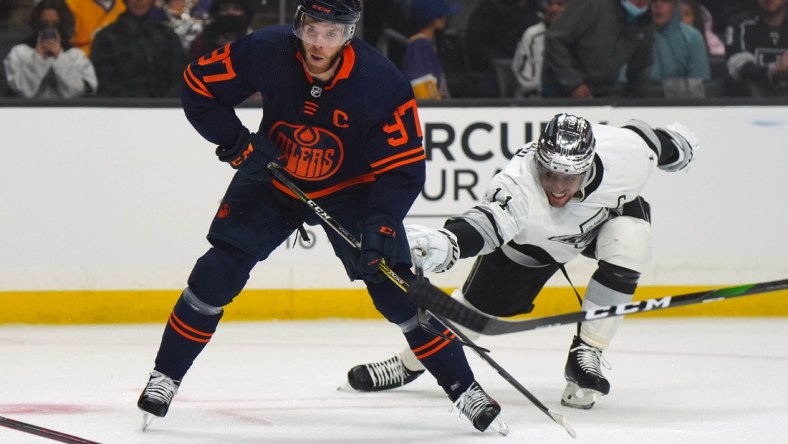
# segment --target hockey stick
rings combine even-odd
[[[523,320],[504,320],[478,312],[447,296],[442,290],[423,280],[416,281],[409,287],[409,293],[418,304],[433,313],[438,314],[468,328],[486,335],[498,335],[587,321],[597,320],[617,316],[621,316],[694,304],[710,302],[788,289],[788,279],[729,287],[674,296],[669,296],[602,307],[596,309]]]
[[[576,432],[566,418],[562,415],[549,409],[489,356],[485,350],[477,346],[465,335],[453,326],[439,314],[433,313],[437,320],[453,331],[458,337],[483,359],[491,365],[503,378],[519,391],[540,410],[565,429],[570,436],[576,438]],[[312,200],[280,171],[281,166],[271,161],[266,169],[281,183],[296,195],[302,201],[306,204],[325,222],[338,233],[341,237],[359,252],[361,248],[361,244],[356,238]],[[407,294],[410,294],[409,284],[381,261],[378,269]],[[425,279],[416,279],[415,284],[428,281]],[[443,297],[449,297],[444,292]]]
[[[99,443],[53,430],[14,420],[6,417],[0,416],[0,426],[50,439],[56,441],[71,444],[99,444]]]
[[[281,183],[287,187],[292,192],[303,202],[309,206],[320,218],[355,248],[360,250],[360,242],[338,222],[334,219],[320,207],[305,193],[288,179],[280,170],[283,167],[275,162],[270,162],[267,166],[267,170]],[[404,291],[407,292],[408,287],[408,283],[387,266],[383,261],[379,261],[379,270]]]
[[[540,410],[548,416],[555,422],[563,427],[572,438],[577,438],[575,430],[564,416],[548,408],[536,397],[495,361],[491,358],[486,350],[480,347],[471,347],[474,352],[482,359],[488,363],[499,375],[522,394]],[[473,342],[462,330],[458,328],[447,319],[436,314],[430,313],[433,316],[441,323],[457,335],[465,343],[473,344]]]

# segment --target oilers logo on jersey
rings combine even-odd
[[[272,126],[269,137],[280,149],[284,156],[284,167],[292,176],[303,180],[314,181],[323,180],[330,177],[339,170],[344,154],[343,144],[337,135],[324,128],[305,125],[297,125],[284,122],[278,122]]]

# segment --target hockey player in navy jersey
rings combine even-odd
[[[663,128],[653,128],[640,120],[631,120],[623,127],[592,125],[583,118],[560,113],[550,121],[537,141],[526,145],[488,185],[484,198],[477,206],[446,221],[442,229],[433,229],[416,225],[406,227],[410,247],[414,252],[414,261],[422,263],[424,271],[441,272],[449,269],[460,258],[479,256],[462,288],[454,291],[453,297],[484,313],[497,316],[511,316],[531,312],[535,298],[549,279],[566,263],[582,254],[598,261],[598,266],[587,286],[582,305],[583,311],[631,301],[641,273],[650,256],[650,206],[640,195],[650,176],[657,169],[671,172],[686,169],[699,145],[697,137],[683,125],[675,123]],[[608,347],[623,318],[613,317],[607,319],[582,323],[570,347],[565,369],[566,388],[562,396],[562,405],[585,409],[591,408],[599,395],[607,395],[611,386],[602,373],[602,351]],[[350,385],[360,391],[386,390],[409,383],[424,371],[408,349],[386,361],[355,366],[347,373]],[[381,378],[384,373],[398,374],[399,378]]]
[[[362,10],[357,0],[300,0],[292,26],[268,26],[191,62],[184,72],[183,106],[187,119],[204,138],[216,145],[216,156],[236,171],[207,234],[211,248],[197,261],[165,327],[154,368],[137,404],[145,414],[144,427],[155,417],[165,416],[185,374],[214,333],[226,306],[244,287],[253,268],[297,230],[303,232],[302,224],[328,226],[288,188],[271,177],[266,166],[276,161],[298,187],[354,236],[361,239],[360,254],[332,229],[324,229],[350,280],[363,279],[376,308],[401,329],[408,344],[451,399],[479,431],[493,428],[504,434],[507,426],[499,419],[500,406],[477,384],[459,343],[434,336],[418,327],[416,306],[377,269],[382,260],[399,275],[412,280],[410,253],[402,221],[422,188],[425,177],[425,157],[416,105],[410,83],[384,56],[353,35]],[[262,96],[263,119],[255,131],[243,127],[233,108],[257,92]]]

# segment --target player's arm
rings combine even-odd
[[[687,127],[679,123],[673,123],[664,127],[653,128],[643,121],[632,119],[623,128],[631,130],[640,136],[657,156],[657,165],[660,169],[670,172],[684,170],[697,154],[699,143],[697,136]]]
[[[403,103],[395,108],[385,121],[373,130],[366,146],[367,159],[375,177],[375,181],[368,198],[366,213],[359,223],[361,234],[360,270],[366,282],[379,282],[386,279],[378,270],[378,262],[382,260],[388,262],[402,258],[402,252],[397,252],[398,238],[403,235],[399,229],[403,220],[422,188],[425,180],[425,155],[422,143],[422,138],[416,103],[408,83],[402,82],[407,87],[406,93],[401,95],[404,99]]]
[[[436,230],[417,225],[408,225],[406,231],[411,249],[417,249],[422,251],[424,271],[441,272],[449,270],[458,259],[487,254],[514,238],[523,229],[517,222],[525,219],[529,209],[525,182],[528,174],[525,150],[520,150],[504,169],[491,180],[482,202],[460,215],[449,218],[442,229]]]
[[[215,50],[190,63],[183,74],[182,102],[187,119],[204,138],[217,145],[216,154],[221,161],[228,163],[231,167],[259,180],[270,180],[270,175],[266,168],[267,164],[280,158],[281,154],[277,147],[265,137],[251,132],[241,124],[233,108],[256,92],[252,80],[253,73],[251,67],[254,33],[237,41]]]
[[[206,140],[221,146],[230,146],[235,142],[243,126],[235,113],[234,108],[255,92],[249,77],[250,58],[252,37],[251,35],[217,49],[189,63],[183,73],[184,81],[181,96],[182,103],[186,117],[193,126]]]
[[[397,221],[402,221],[424,186],[426,168],[421,129],[415,99],[410,95],[401,105],[396,107],[386,121],[373,136],[368,144],[373,154],[370,158],[370,166],[375,176],[375,183],[368,200],[368,214],[385,214]]]
[[[495,175],[488,185],[484,196],[481,202],[463,214],[448,219],[444,224],[444,228],[456,236],[461,258],[471,257],[481,254],[487,254],[514,238],[523,228],[517,223],[526,217],[528,210],[527,196],[523,189],[523,173],[527,173],[524,157],[524,151],[521,150],[502,171]]]

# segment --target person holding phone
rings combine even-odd
[[[74,25],[73,16],[62,0],[42,0],[32,9],[30,21],[31,33],[22,43],[13,47],[5,59],[4,64],[8,87],[12,95],[28,98],[72,98],[94,93],[97,88],[97,77],[92,64],[82,51],[70,45],[70,39],[73,33]]]

